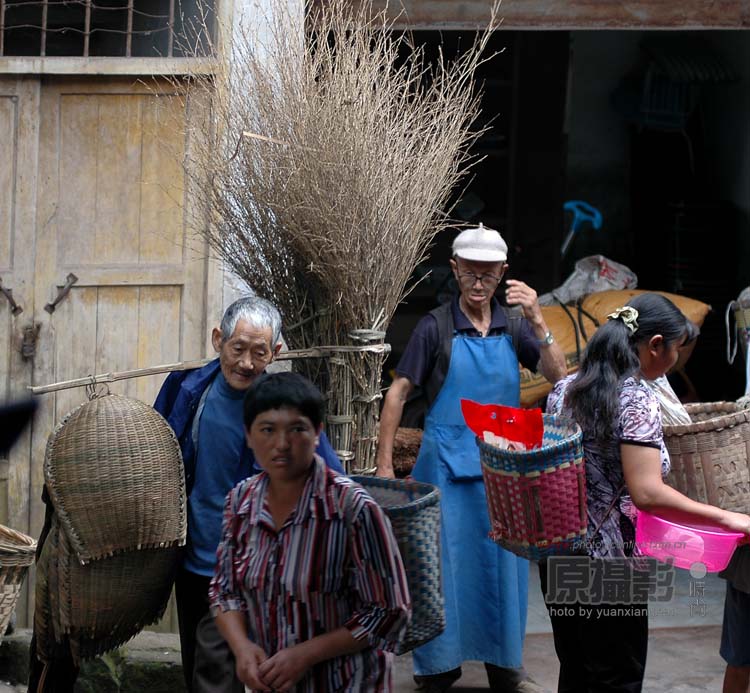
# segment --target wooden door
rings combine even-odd
[[[184,210],[191,197],[184,187],[179,155],[184,136],[179,128],[169,128],[157,115],[159,109],[180,107],[133,78],[71,79],[42,79],[38,91],[37,177],[35,211],[23,233],[34,237],[33,281],[26,286],[12,273],[8,280],[34,293],[34,309],[27,314],[39,327],[36,355],[24,373],[12,378],[38,385],[99,373],[122,370],[203,357],[206,337],[205,309],[207,266],[205,245],[194,241],[186,226]],[[42,526],[44,510],[40,498],[43,480],[43,462],[47,437],[65,414],[86,400],[86,391],[80,388],[42,396],[25,457],[15,462],[17,481],[9,475],[8,524],[36,536]],[[152,403],[164,376],[157,376],[114,383],[110,390]],[[24,594],[17,610],[20,621],[32,617],[33,601]],[[53,310],[50,306],[73,276],[75,281]],[[172,614],[162,626],[166,629],[177,628]],[[199,107],[179,116],[203,117]],[[7,306],[0,306],[0,321],[7,321]],[[11,118],[0,109],[0,126]]]
[[[33,358],[21,356],[24,332],[33,333],[35,322],[34,287],[34,240],[37,162],[39,83],[36,78],[0,79],[0,139],[4,144],[0,167],[0,278],[3,288],[11,292],[14,305],[0,293],[0,337],[3,341],[0,350],[0,400],[29,396],[25,388],[32,380]],[[25,532],[29,531],[28,501],[10,502],[10,498],[27,499],[29,495],[30,430],[27,430],[5,459],[0,459],[0,522]]]

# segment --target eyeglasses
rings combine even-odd
[[[458,274],[458,277],[461,284],[467,287],[473,287],[478,280],[483,287],[488,289],[496,287],[501,280],[501,276],[498,276],[486,273],[479,275],[472,272],[463,272]]]

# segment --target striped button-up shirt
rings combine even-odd
[[[410,603],[404,568],[388,518],[364,489],[346,477],[335,474],[317,456],[297,506],[280,529],[276,528],[265,499],[269,478],[264,472],[239,484],[229,493],[224,513],[223,536],[217,552],[217,563],[209,594],[213,612],[238,610],[246,612],[249,638],[269,655],[343,626],[357,639],[367,638],[369,646],[358,653],[329,659],[312,668],[296,686],[297,693],[376,692],[391,691],[392,650],[404,633],[410,614]]]

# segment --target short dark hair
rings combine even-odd
[[[310,380],[299,374],[291,372],[280,372],[272,374],[264,374],[257,378],[245,395],[243,412],[244,416],[244,425],[249,430],[254,420],[261,414],[272,409],[291,408],[297,409],[312,422],[316,430],[324,419],[325,407],[324,399],[320,391]]]

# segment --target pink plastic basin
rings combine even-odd
[[[695,562],[704,564],[707,572],[719,572],[725,568],[740,540],[745,536],[743,533],[729,532],[718,527],[704,524],[685,525],[666,520],[648,512],[639,510],[637,515],[636,534],[636,543],[643,554],[665,561],[672,560],[674,566],[688,570]]]

